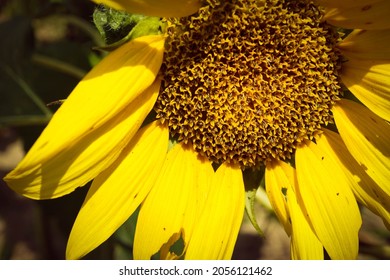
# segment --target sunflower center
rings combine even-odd
[[[243,168],[256,166],[268,160],[277,159],[283,160],[288,159],[299,144],[306,139],[312,139],[332,118],[330,111],[340,92],[338,74],[340,59],[334,47],[338,40],[338,34],[329,26],[321,22],[322,14],[321,9],[308,0],[293,1],[285,0],[206,0],[207,4],[195,16],[177,19],[167,19],[167,42],[164,60],[161,70],[163,82],[155,108],[159,120],[168,125],[170,132],[180,140],[190,144],[199,153],[218,163],[226,162],[239,165]]]

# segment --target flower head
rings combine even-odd
[[[158,253],[160,258],[222,259],[231,257],[243,214],[245,190],[242,169],[265,170],[266,191],[277,216],[291,239],[291,257],[297,259],[323,259],[325,251],[333,259],[355,259],[358,253],[358,234],[361,224],[358,202],[382,218],[390,229],[389,149],[390,131],[389,127],[390,55],[388,48],[390,28],[384,12],[390,5],[389,1],[277,0],[239,0],[229,1],[207,0],[195,15],[181,18],[163,18],[161,27],[164,33],[136,38],[113,51],[80,82],[21,163],[5,179],[14,190],[29,197],[40,199],[54,198],[68,193],[92,180],[92,184],[74,225],[68,243],[67,258],[79,258],[95,248],[105,240],[140,206],[134,242],[134,258],[149,259]],[[138,1],[103,1],[124,8]],[[356,28],[346,36],[332,25],[340,26],[345,31]],[[184,244],[179,251],[171,249],[179,240]],[[352,94],[344,93],[346,87]]]

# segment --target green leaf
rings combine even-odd
[[[160,34],[161,32],[161,27],[160,18],[156,17],[152,17],[136,14],[130,14],[123,11],[120,11],[100,5],[94,10],[93,19],[96,26],[101,35],[107,44],[107,46],[102,47],[98,47],[95,49],[108,50],[106,51],[112,50],[126,42],[142,36]]]
[[[26,80],[24,74],[24,69],[30,59],[33,42],[33,36],[30,21],[22,17],[17,17],[0,24],[0,36],[2,39],[0,47],[0,126],[35,124],[46,124],[53,114],[50,111],[35,93]]]
[[[22,17],[18,17],[0,24],[0,37],[5,38],[0,45],[0,126],[39,125],[47,124],[55,110],[60,106],[54,105],[56,101],[65,99],[91,66],[87,58],[91,53],[91,46],[89,42],[78,43],[65,40],[56,41],[49,44],[41,44],[33,45],[31,26],[30,20]]]
[[[16,71],[19,71],[24,64],[24,61],[30,57],[31,53],[32,48],[33,50],[34,40],[33,33],[30,20],[26,18],[22,17],[16,17],[9,20],[0,23],[0,36],[1,40],[0,49],[0,64],[9,66]]]
[[[256,218],[255,208],[256,194],[259,187],[264,186],[264,174],[258,171],[251,171],[245,170],[243,173],[244,177],[245,189],[246,187],[245,194],[245,207],[246,213],[250,221],[255,229],[261,237],[264,237],[264,234],[259,225]]]
[[[50,120],[52,113],[35,93],[24,79],[15,71],[9,66],[0,64],[0,126],[7,126],[39,124],[45,124]]]

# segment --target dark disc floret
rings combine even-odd
[[[239,165],[243,168],[257,166],[266,161],[276,159],[285,160],[289,158],[300,143],[313,137],[320,132],[321,128],[333,120],[330,110],[340,94],[340,85],[338,75],[340,67],[340,56],[334,48],[339,39],[338,33],[320,20],[324,12],[311,1],[265,0],[238,0],[226,1],[208,0],[206,5],[194,16],[177,19],[165,19],[167,36],[164,60],[160,73],[163,81],[155,109],[158,119],[169,127],[171,133],[180,140],[193,146],[194,150],[216,163],[226,162]]]

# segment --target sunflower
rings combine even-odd
[[[93,180],[70,234],[67,249],[67,259],[80,258],[106,240],[135,211],[139,209],[134,242],[134,259],[149,259],[157,254],[161,259],[227,259],[231,257],[244,212],[245,194],[243,171],[264,172],[266,192],[278,218],[291,239],[291,258],[296,259],[322,259],[327,255],[332,259],[356,259],[358,254],[358,233],[362,223],[358,203],[381,217],[386,226],[390,229],[390,153],[389,104],[390,88],[390,22],[387,15],[390,5],[388,0],[296,0],[234,0],[230,1],[206,0],[195,14],[187,16],[199,8],[197,1],[102,1],[96,1],[119,9],[165,16],[162,20],[163,33],[136,38],[113,51],[82,80],[55,114],[47,127],[19,165],[4,178],[10,187],[20,194],[35,199],[50,199],[65,195]],[[182,244],[180,251],[171,249],[180,240]]]

